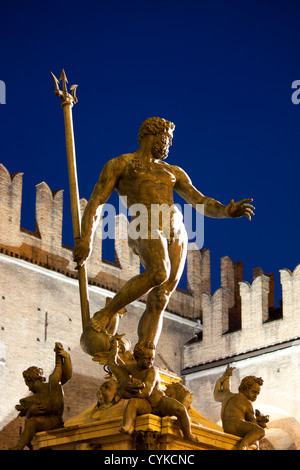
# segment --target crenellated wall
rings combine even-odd
[[[265,275],[260,268],[254,270],[252,284],[244,281],[239,281],[240,301],[241,305],[240,316],[241,328],[233,331],[229,327],[229,319],[230,307],[233,303],[233,297],[232,286],[235,282],[232,273],[233,265],[228,258],[222,262],[230,267],[229,274],[223,281],[223,286],[212,295],[208,294],[202,294],[203,334],[202,340],[185,345],[183,356],[183,368],[186,372],[190,369],[194,369],[202,365],[227,358],[235,358],[253,351],[262,350],[266,348],[300,338],[300,264],[295,268],[294,272],[284,269],[280,270],[280,276],[282,288],[282,308],[274,309],[273,275]]]
[[[36,186],[36,201],[35,214],[36,222],[35,233],[20,227],[22,196],[23,174],[17,173],[11,176],[6,168],[0,163],[0,246],[3,252],[37,263],[41,265],[55,266],[57,270],[69,270],[74,272],[74,267],[70,266],[71,256],[71,252],[62,245],[63,192],[59,191],[52,193],[49,187],[45,182],[41,183]]]

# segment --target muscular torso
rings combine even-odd
[[[129,210],[132,220],[138,217],[143,226],[144,233],[148,233],[147,238],[158,238],[153,233],[160,233],[170,241],[180,237],[184,230],[182,215],[178,208],[174,205],[173,196],[173,191],[177,180],[176,175],[176,167],[169,165],[161,160],[145,161],[137,158],[134,153],[119,157],[120,161],[121,172],[116,185],[116,189],[124,204]],[[143,205],[142,210],[137,209],[136,204]]]
[[[176,177],[171,166],[160,160],[155,160],[150,162],[138,160],[133,153],[121,157],[120,163],[122,166],[122,170],[116,186],[116,189],[119,195],[127,197],[127,208],[138,203],[147,206],[154,204],[164,204],[173,205],[173,191],[176,181]]]

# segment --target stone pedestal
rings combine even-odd
[[[66,423],[64,428],[54,430],[46,432],[37,433],[33,441],[33,450],[51,449],[56,450],[99,450],[114,451],[155,450],[161,451],[168,450],[182,450],[186,451],[197,450],[233,450],[240,439],[235,436],[224,433],[218,425],[205,418],[191,406],[190,413],[193,434],[199,438],[200,443],[196,445],[184,440],[174,417],[161,417],[151,414],[136,417],[135,432],[130,436],[120,431],[123,421],[123,413],[128,400],[120,400],[115,406],[102,410],[98,410],[96,405],[72,420]]]
[[[32,443],[34,450],[91,450],[114,451],[138,451],[142,450],[155,451],[184,451],[207,450],[234,450],[240,438],[223,432],[221,427],[198,412],[192,405],[189,409],[189,413],[193,434],[199,438],[200,443],[196,445],[184,439],[176,421],[176,417],[161,417],[151,414],[142,415],[137,417],[133,434],[129,435],[119,431],[123,424],[123,416],[128,400],[122,399],[117,403],[103,408],[98,407],[97,402],[88,409],[66,422],[63,428],[37,433]],[[183,381],[180,377],[167,371],[159,370],[161,383],[163,389],[167,384]]]

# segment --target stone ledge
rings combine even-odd
[[[161,417],[151,414],[147,414],[137,417],[134,434],[130,436],[119,431],[123,423],[123,413],[128,400],[121,400],[118,404],[103,411],[103,419],[70,426],[66,425],[62,428],[45,432],[37,433],[33,441],[33,450],[110,450],[149,450],[146,445],[151,445],[151,450],[234,450],[240,438],[223,432],[217,425],[212,429],[202,424],[196,422],[197,413],[194,409],[192,416],[192,432],[199,438],[200,443],[196,445],[183,439],[174,417]],[[143,435],[142,444],[136,445],[138,435]],[[155,437],[153,445],[153,435]],[[202,415],[199,414],[200,420]]]

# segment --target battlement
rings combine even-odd
[[[207,364],[227,358],[232,358],[236,360],[246,354],[261,350],[266,350],[270,347],[279,347],[300,337],[300,263],[293,272],[287,269],[280,270],[280,279],[282,287],[282,306],[274,308],[274,274],[265,275],[260,268],[253,270],[253,284],[243,281],[239,281],[240,301],[240,329],[230,330],[230,314],[233,295],[232,290],[226,283],[212,295],[208,294],[202,294],[203,336],[201,341],[192,341],[185,345],[183,357],[183,368],[186,372],[191,369],[201,369],[201,365]]]

